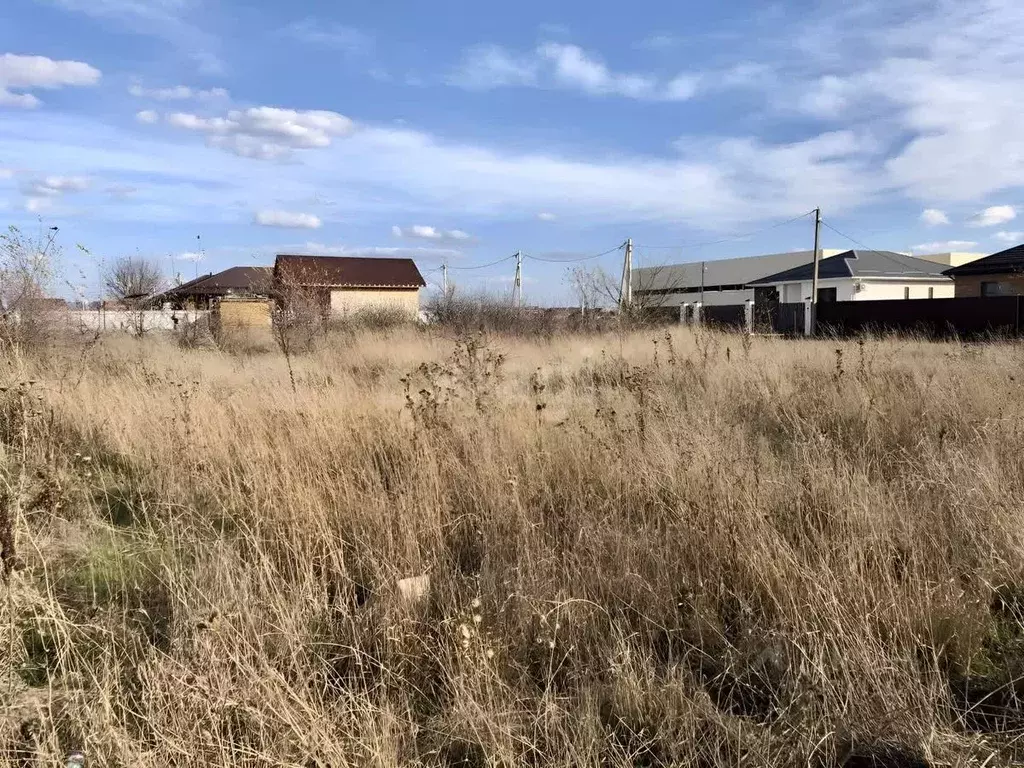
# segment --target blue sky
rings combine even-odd
[[[836,229],[872,248],[993,252],[1024,240],[1017,212],[1024,176],[1024,136],[1018,115],[1024,94],[1024,4],[1011,0],[869,0],[846,2],[642,2],[628,6],[589,2],[486,4],[444,1],[430,3],[242,2],[203,0],[5,0],[0,9],[0,220],[28,230],[59,225],[65,281],[95,295],[101,263],[125,254],[146,254],[189,277],[201,234],[204,273],[236,264],[271,263],[275,251],[414,256],[425,272],[448,260],[455,280],[468,287],[507,290],[513,263],[459,273],[456,268],[494,261],[518,250],[550,260],[603,252],[631,236],[641,264],[725,257],[811,247],[811,220],[772,226],[819,206]],[[526,299],[546,303],[566,298],[565,265],[526,261]],[[852,247],[854,243],[826,229],[823,247]],[[619,253],[595,261],[614,271]]]

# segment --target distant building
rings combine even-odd
[[[209,309],[220,300],[227,297],[240,298],[264,298],[270,296],[272,288],[272,268],[261,266],[236,266],[215,274],[207,274],[147,298],[147,305],[158,305],[168,302],[178,307],[191,307],[199,309]]]
[[[941,264],[891,251],[851,250],[819,260],[818,302],[946,298],[953,298],[954,286],[951,279],[943,275],[943,268]],[[782,303],[798,303],[811,299],[813,278],[813,260],[806,264],[755,280],[751,284],[755,289],[770,288],[777,290],[777,300]]]
[[[968,252],[938,252],[940,253],[922,254],[915,254],[917,258],[941,264],[947,267],[956,267],[984,258],[986,254],[982,253]]]
[[[413,260],[406,258],[385,258],[288,255],[277,255],[273,272],[273,285],[277,297],[287,304],[291,293],[299,292],[313,300],[325,315],[342,316],[369,309],[397,310],[408,314],[413,320],[419,317],[419,292],[426,284]]]
[[[1019,296],[1024,295],[1024,245],[1020,245],[971,262],[948,269],[943,273],[954,280],[956,297],[966,297]]]
[[[674,307],[701,301],[705,306],[730,306],[743,305],[746,301],[755,299],[755,291],[751,284],[755,280],[813,261],[813,250],[806,250],[745,257],[640,268],[633,271],[633,297],[647,306]],[[841,251],[822,249],[822,256],[826,257],[841,253]]]

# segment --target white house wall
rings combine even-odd
[[[837,301],[900,300],[905,298],[909,286],[911,299],[943,298],[954,298],[954,283],[947,279],[933,281],[925,280],[876,280],[860,278],[861,279],[841,279],[819,280],[819,288],[836,288]],[[812,283],[808,282],[779,285],[780,299],[786,303],[796,303],[810,298],[812,291]],[[861,288],[858,292],[856,286],[859,281]],[[932,295],[928,296],[931,288]]]
[[[954,284],[948,280],[934,282],[924,281],[893,282],[885,281],[864,281],[864,289],[856,296],[857,300],[893,300],[906,298],[906,288],[910,290],[909,299],[929,299],[929,288],[933,289],[931,298],[954,298]]]

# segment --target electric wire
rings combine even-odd
[[[676,245],[638,245],[637,247],[662,250],[674,250],[696,248],[725,243],[750,237],[790,224],[805,218],[814,214],[813,209],[800,215],[784,221],[779,222],[755,231],[729,236],[721,239],[710,241],[689,243]]]
[[[560,264],[570,264],[599,258],[620,250],[625,246],[625,242],[606,251],[591,255],[581,257],[562,259],[556,259],[534,256],[528,254],[524,254],[525,257],[535,261]]]

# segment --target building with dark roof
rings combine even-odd
[[[851,250],[822,259],[819,263],[819,302],[838,301],[899,299],[952,298],[954,291],[953,281],[942,273],[945,265],[891,251]],[[795,303],[810,300],[813,280],[813,259],[807,263],[749,282],[753,288],[775,288],[778,292],[778,300],[784,303]]]
[[[419,292],[426,284],[413,260],[404,258],[336,257],[281,254],[277,256],[273,270],[273,285],[278,298],[287,305],[290,296],[300,294],[313,300],[326,315],[342,316],[370,309],[384,309],[405,312],[415,319],[419,312]]]
[[[272,268],[261,266],[236,266],[215,274],[207,274],[181,284],[148,298],[146,304],[157,305],[168,303],[181,307],[188,306],[206,310],[223,298],[265,298],[270,296],[272,291]]]
[[[945,270],[943,274],[954,279],[956,298],[965,297],[1016,296],[1024,295],[1024,245],[1019,245],[975,261]]]

